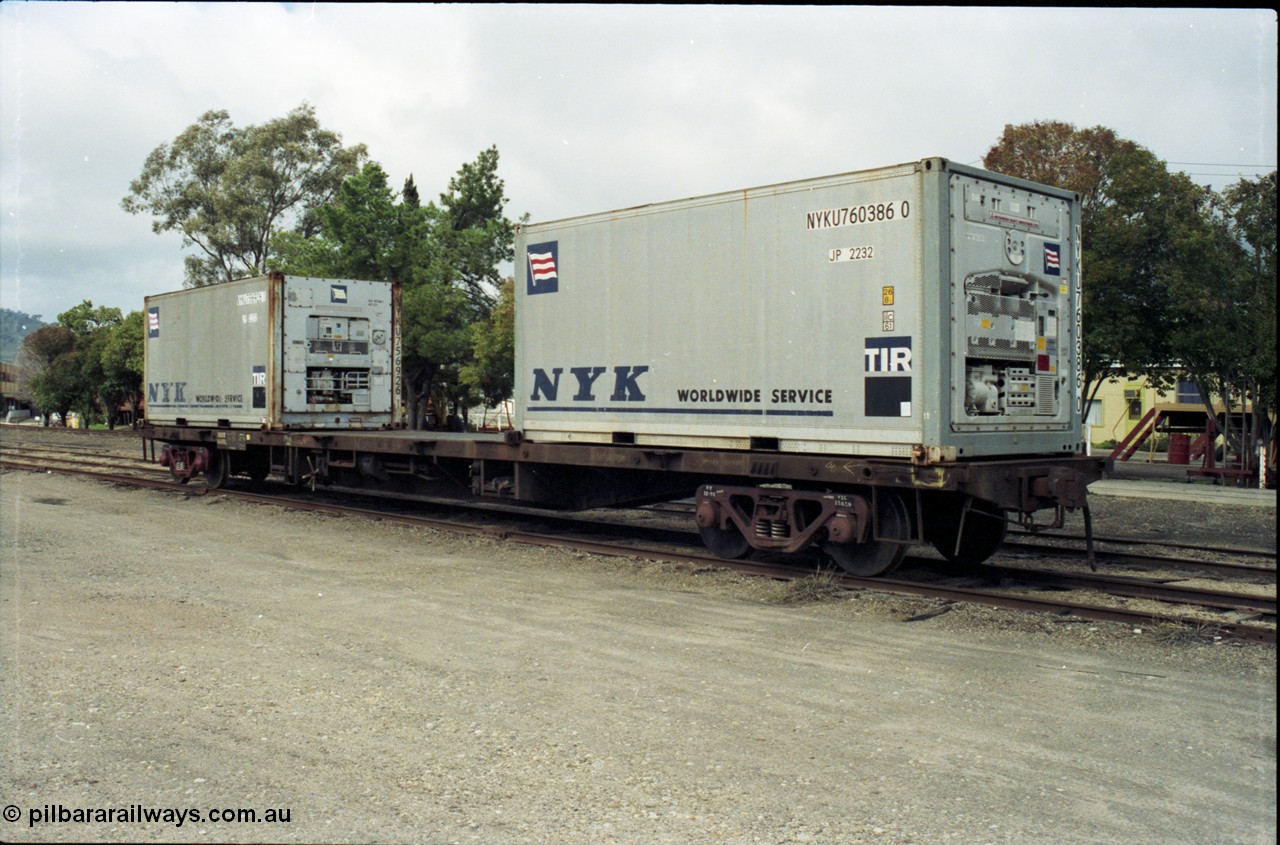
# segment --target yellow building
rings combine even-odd
[[[1086,412],[1084,421],[1088,425],[1089,439],[1096,451],[1103,449],[1103,444],[1119,444],[1154,406],[1174,404],[1194,406],[1202,410],[1203,406],[1198,390],[1194,384],[1179,380],[1176,388],[1168,392],[1156,390],[1143,378],[1127,378],[1104,383]]]
[[[1232,477],[1252,475],[1245,465],[1247,461],[1225,449],[1218,433],[1226,423],[1222,401],[1215,401],[1216,420],[1212,436],[1206,436],[1206,409],[1194,384],[1179,380],[1171,391],[1158,391],[1142,379],[1127,378],[1103,384],[1085,414],[1087,437],[1094,454],[1109,454],[1119,460],[1165,460],[1167,449],[1169,463],[1199,464],[1203,458],[1204,467],[1192,470],[1194,474]],[[1242,447],[1251,455],[1258,449],[1260,461],[1273,470],[1275,462],[1274,419],[1270,414],[1263,424],[1261,443],[1246,436]],[[1248,434],[1253,431],[1252,421],[1237,404],[1230,410],[1231,426]]]

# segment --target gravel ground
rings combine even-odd
[[[19,819],[0,821],[3,841],[194,841],[512,843],[1268,843],[1276,841],[1276,713],[1274,649],[1190,641],[1161,632],[965,608],[911,624],[921,603],[868,594],[804,604],[796,587],[681,567],[647,565],[227,501],[118,488],[97,482],[14,471],[0,474],[0,802]],[[1138,529],[1275,545],[1275,510],[1097,498],[1093,503],[1099,534]],[[289,811],[287,822],[232,823],[208,818],[222,808]],[[168,808],[170,819],[136,821],[140,812]],[[111,808],[125,820],[76,821]]]

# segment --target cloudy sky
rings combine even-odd
[[[513,220],[526,212],[536,221],[897,163],[934,155],[976,165],[1007,124],[1043,119],[1108,126],[1214,188],[1275,169],[1277,136],[1277,19],[1270,10],[647,6],[10,2],[0,3],[0,306],[52,319],[81,300],[139,311],[145,295],[181,288],[183,272],[180,236],[152,234],[150,218],[122,212],[120,202],[147,155],[212,109],[225,109],[237,126],[260,124],[310,102],[322,126],[340,133],[345,144],[364,143],[397,187],[411,173],[425,198],[439,194],[460,165],[496,144]]]

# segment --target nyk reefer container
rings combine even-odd
[[[516,424],[530,440],[739,449],[906,458],[928,463],[989,456],[1075,453],[1081,449],[1078,376],[1080,301],[1079,199],[1072,193],[933,158],[896,166],[705,196],[526,226],[517,235]]]
[[[397,427],[400,423],[399,285],[386,282],[308,278],[276,274],[146,297],[147,319],[145,353],[146,417],[150,424],[265,429],[361,429]]]

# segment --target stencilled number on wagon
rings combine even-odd
[[[856,246],[845,248],[838,248],[830,250],[828,254],[828,260],[832,262],[847,261],[869,260],[874,258],[874,246]]]
[[[879,203],[842,207],[806,212],[806,228],[810,231],[906,219],[910,213],[909,201],[903,200],[897,202]]]

